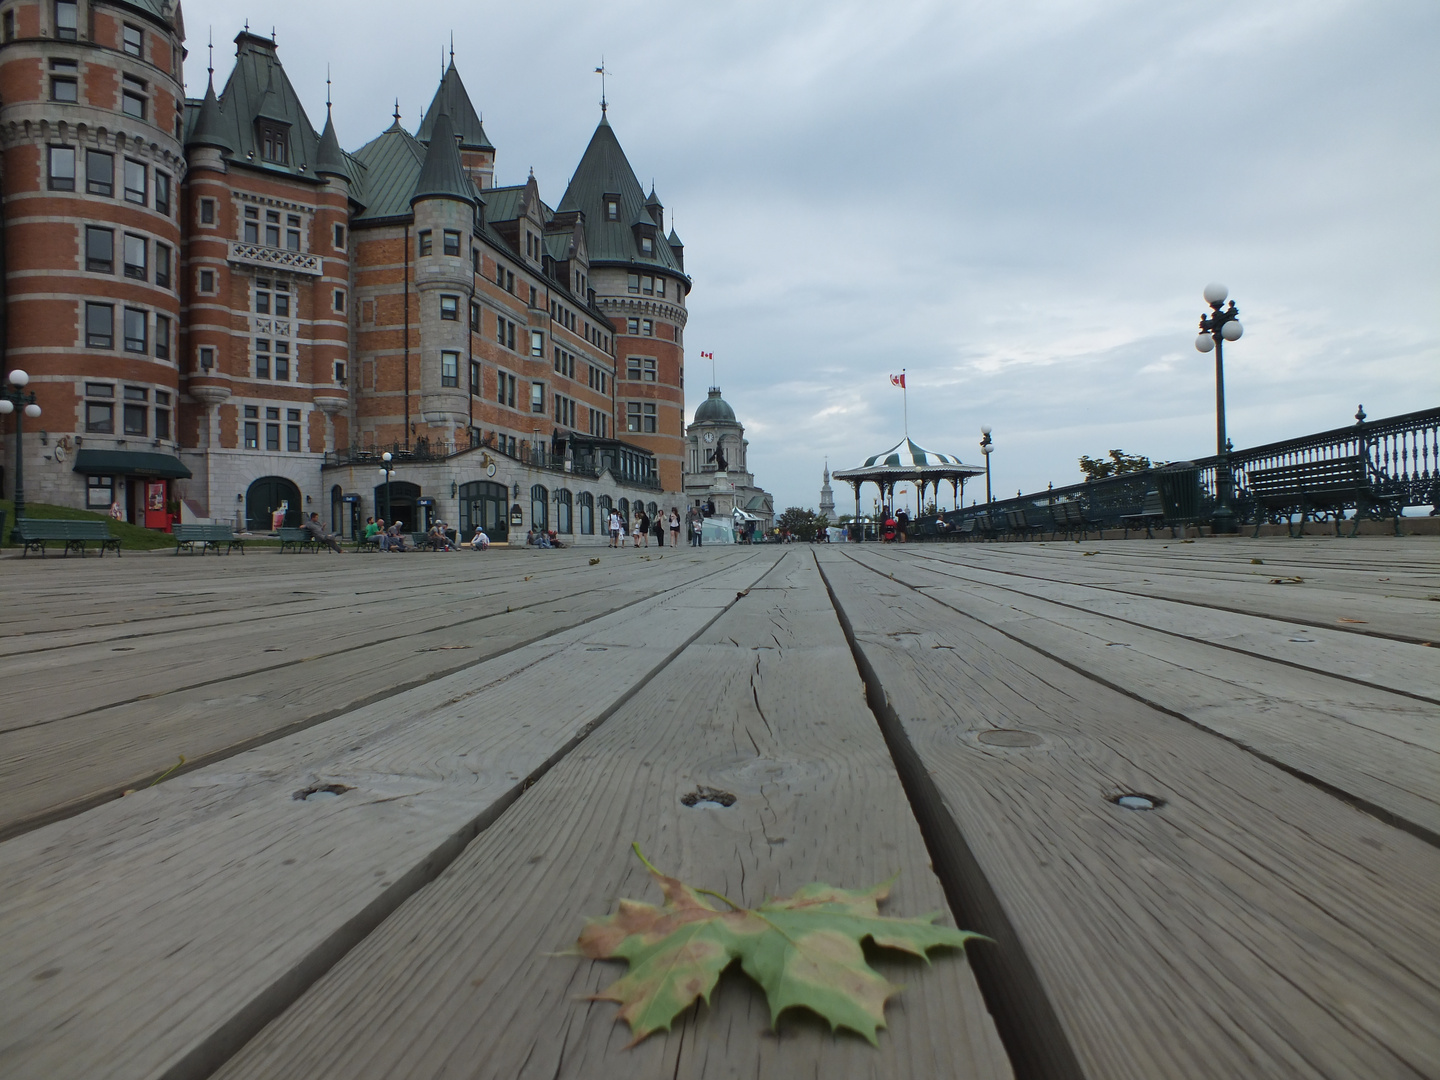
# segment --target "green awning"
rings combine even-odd
[[[191,478],[192,472],[174,456],[160,453],[82,449],[77,453],[73,472],[89,475],[126,475],[186,479]]]

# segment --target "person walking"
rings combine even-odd
[[[609,522],[609,530],[611,539],[610,546],[617,549],[620,545],[620,540],[622,529],[622,522],[617,509],[612,509]]]
[[[672,506],[669,512],[668,524],[671,541],[671,546],[678,548],[678,541],[680,532],[681,520],[676,507]]]
[[[643,546],[649,548],[650,519],[642,506],[637,512],[635,531],[635,547]]]
[[[654,536],[658,547],[664,547],[665,530],[663,516],[663,511],[658,509],[652,520],[651,527],[651,532]]]
[[[703,518],[700,509],[696,506],[690,510],[689,519],[690,540],[691,546],[702,547]]]

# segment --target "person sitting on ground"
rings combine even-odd
[[[471,543],[472,550],[477,551],[482,551],[487,550],[490,545],[490,539],[480,526],[477,528]]]
[[[555,548],[561,548],[565,547],[565,544],[559,541],[555,530],[551,530],[545,534],[548,538],[550,547]]]
[[[318,518],[318,513],[312,512],[307,520],[303,522],[302,529],[312,540],[327,546],[336,553],[344,553],[335,534],[326,533]]]

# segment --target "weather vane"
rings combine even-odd
[[[608,104],[606,94],[606,77],[608,73],[605,64],[604,58],[602,53],[602,58],[601,65],[595,69],[595,73],[601,74],[602,80],[602,97],[600,103],[602,107],[602,116],[607,114],[608,108]]]

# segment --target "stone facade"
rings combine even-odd
[[[744,429],[718,388],[711,387],[707,399],[697,409],[693,421],[687,429],[684,487],[685,504],[690,507],[713,505],[712,516],[733,518],[737,510],[753,520],[758,530],[768,531],[773,527],[775,515],[772,495],[755,485],[754,477],[748,468],[748,441],[744,437]]]
[[[535,177],[512,187],[495,187],[495,154],[453,62],[414,136],[395,122],[353,154],[340,149],[329,117],[317,133],[289,82],[273,39],[242,31],[223,90],[186,100],[179,80],[184,30],[175,0],[14,0],[0,5],[0,136],[6,268],[5,370],[26,369],[44,414],[24,431],[26,499],[95,509],[111,498],[130,521],[162,528],[175,508],[183,518],[268,528],[279,503],[291,525],[312,509],[348,535],[353,515],[377,515],[380,454],[393,453],[421,527],[436,516],[458,526],[484,513],[531,527],[545,490],[548,526],[580,526],[580,506],[679,502],[683,437],[683,329],[689,284],[678,236],[664,233],[663,206],[643,194],[604,115],[558,210],[544,204]],[[5,437],[5,494],[13,487],[13,435]]]

